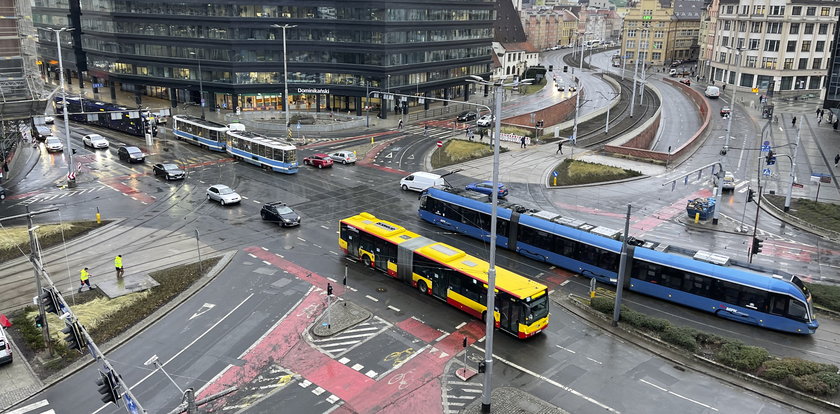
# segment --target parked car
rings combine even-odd
[[[318,168],[332,167],[333,163],[332,158],[328,155],[323,153],[317,153],[303,159],[303,163],[306,165],[310,165],[315,166]]]
[[[476,125],[482,127],[487,127],[491,125],[494,120],[493,116],[489,114],[485,114],[487,115],[484,115],[476,121]]]
[[[488,195],[492,195],[492,190],[493,186],[491,181],[486,181],[484,182],[479,182],[468,184],[465,188],[469,191],[473,191]],[[498,189],[498,198],[504,198],[508,195],[509,191],[503,183],[497,183]]]
[[[301,220],[300,216],[290,207],[286,203],[280,202],[264,203],[260,213],[262,219],[267,221],[276,222],[283,227],[288,227],[300,225]]]
[[[176,180],[185,178],[185,171],[183,170],[175,164],[169,163],[158,163],[153,166],[153,171],[155,176],[161,175],[167,180]]]
[[[206,192],[207,199],[213,201],[218,201],[221,205],[225,205],[239,203],[241,200],[241,196],[228,186],[220,184],[218,184],[209,187]]]
[[[130,163],[139,162],[143,162],[145,159],[145,155],[139,148],[132,146],[123,146],[118,149],[118,158],[121,160],[126,161]]]
[[[102,136],[98,134],[90,134],[83,136],[82,141],[85,146],[89,146],[96,149],[101,148],[109,148],[109,141]]]
[[[0,200],[4,200],[6,197],[6,191],[4,187],[0,186]]]
[[[48,152],[59,152],[63,151],[63,145],[60,139],[56,137],[52,136],[48,136],[45,141],[45,145]]]
[[[7,338],[7,334],[2,326],[0,326],[0,365],[13,362],[13,357],[11,345]]]
[[[344,150],[338,151],[333,153],[329,155],[334,162],[338,162],[344,164],[355,164],[357,160],[357,154],[353,151],[349,151]]]
[[[477,118],[477,113],[473,111],[464,111],[457,116],[457,121],[461,122],[465,122],[469,121],[474,120]]]

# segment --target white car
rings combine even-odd
[[[45,116],[44,119],[45,124],[54,124],[54,117],[52,116]]]
[[[82,141],[85,146],[89,146],[96,149],[103,148],[109,148],[109,141],[102,136],[98,134],[90,134],[83,136]]]
[[[211,186],[207,189],[206,194],[207,199],[213,201],[218,201],[221,205],[225,205],[239,203],[241,200],[241,196],[232,189],[225,185],[219,184]]]
[[[56,137],[52,136],[48,136],[45,141],[45,145],[48,152],[59,152],[63,151],[63,145],[60,139]]]
[[[489,114],[485,114],[476,121],[476,125],[482,127],[489,127],[494,120],[493,116]]]

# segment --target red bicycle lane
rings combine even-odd
[[[447,362],[463,349],[464,337],[470,345],[483,336],[483,325],[478,321],[472,321],[451,334],[431,340],[431,331],[439,332],[413,318],[396,324],[394,329],[402,329],[416,336],[427,344],[400,366],[377,381],[333,359],[317,350],[304,341],[301,334],[313,324],[323,312],[325,304],[322,289],[317,286],[327,282],[324,278],[259,248],[247,248],[250,253],[275,265],[282,264],[282,269],[302,280],[311,281],[315,287],[262,338],[239,358],[245,362],[240,366],[230,366],[199,394],[200,399],[231,386],[242,386],[254,380],[273,365],[278,365],[295,373],[344,401],[340,411],[359,413],[394,412],[406,410],[413,412],[442,412],[441,378]],[[233,393],[215,402],[214,407],[218,409],[243,397]]]

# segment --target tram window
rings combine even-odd
[[[508,235],[509,221],[505,219],[501,218],[497,218],[497,234],[500,236],[504,237],[508,237]],[[488,223],[488,227],[489,229],[489,225]]]
[[[685,278],[685,274],[682,270],[674,268],[663,268],[663,274],[667,274],[666,286],[674,289],[683,290],[683,286]]]
[[[598,266],[597,260],[598,256],[598,249],[592,246],[582,243],[578,243],[578,250],[577,259],[585,263]]]
[[[462,220],[462,216],[460,210],[460,206],[456,206],[451,204],[444,205],[444,210],[442,216],[450,219],[454,221],[461,222]]]
[[[711,285],[711,279],[706,277],[694,274],[690,274],[687,279],[685,289],[690,293],[706,297],[710,296],[709,295],[709,289]]]
[[[517,238],[519,242],[537,246],[536,245],[536,230],[526,226],[520,224],[518,230]]]
[[[786,311],[786,305],[788,301],[788,298],[782,295],[776,294],[771,294],[771,300],[770,313],[777,315],[784,315]]]
[[[757,310],[762,312],[766,312],[766,293],[757,289],[746,287],[742,287],[742,291],[739,300],[738,305],[747,308]]]
[[[480,227],[478,224],[478,219],[479,213],[473,210],[465,208],[461,209],[462,220],[461,222],[468,225],[476,227]]]
[[[490,225],[491,219],[489,215],[478,211],[477,216],[477,220],[475,226],[485,231],[490,231]]]
[[[600,267],[611,272],[615,272],[618,270],[619,254],[606,250],[601,250],[599,262],[599,267]]]
[[[569,257],[573,257],[576,249],[576,242],[560,236],[558,236],[555,241],[557,245],[556,246],[556,251],[561,255]]]
[[[808,319],[807,318],[807,311],[804,304],[798,301],[791,298],[789,301],[788,311],[787,316],[793,319],[804,320]]]

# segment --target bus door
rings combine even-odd
[[[342,224],[342,237],[347,243],[348,254],[354,258],[359,258],[359,249],[360,237],[359,230],[354,227]]]
[[[512,301],[511,298],[502,296],[500,302],[498,310],[500,314],[500,329],[513,333],[518,333],[519,329],[519,322],[521,318],[522,310],[522,303]]]
[[[373,250],[375,250],[374,254],[375,258],[375,268],[382,271],[387,273],[387,269],[389,256],[384,254],[383,255],[382,246],[378,246]]]
[[[434,296],[446,301],[449,284],[445,274],[443,274],[437,271],[432,271],[431,277],[432,281],[432,292]]]

